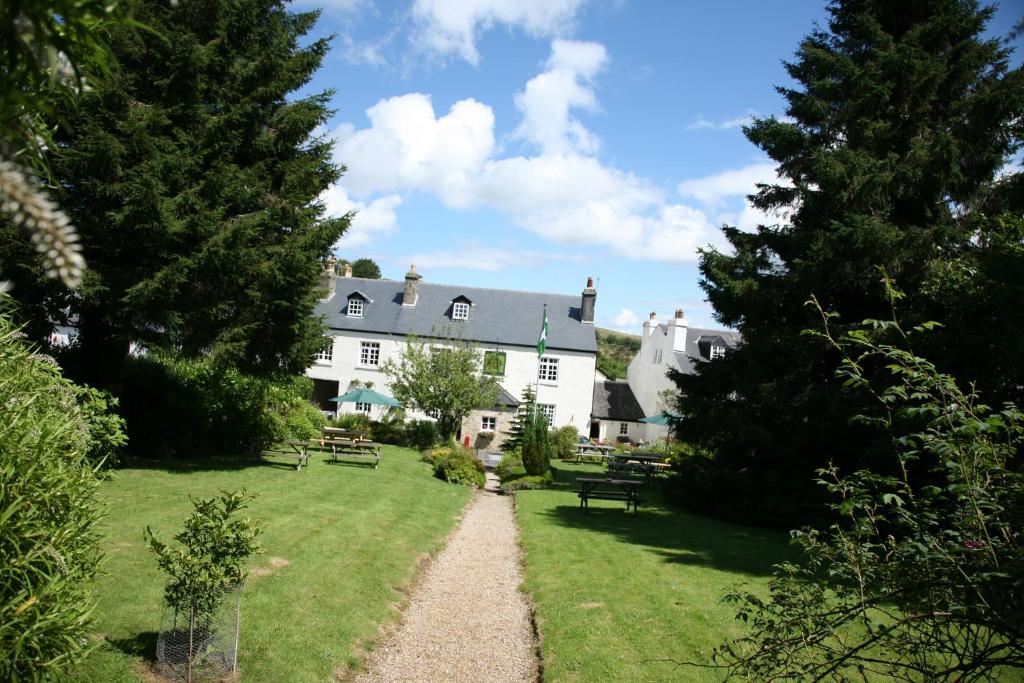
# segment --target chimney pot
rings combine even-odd
[[[403,296],[403,306],[411,307],[416,305],[418,296],[417,291],[417,282],[423,277],[415,272],[415,265],[413,264],[405,276],[405,282]]]
[[[656,319],[656,312],[652,311],[649,315],[649,320],[651,321],[655,321]]]
[[[581,322],[590,324],[594,324],[594,318],[596,298],[596,290],[593,286],[593,277],[588,277],[586,288],[582,291],[581,308]]]
[[[681,319],[684,318],[684,313],[682,308],[677,308],[675,312],[675,316],[673,316],[677,319]]]

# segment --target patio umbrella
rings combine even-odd
[[[668,426],[670,418],[676,418],[676,415],[666,413],[662,413],[657,415],[645,417],[640,420],[640,422],[659,425]]]
[[[391,397],[383,395],[369,388],[360,388],[348,392],[340,396],[328,400],[335,402],[349,402],[398,407],[401,405],[398,401]]]

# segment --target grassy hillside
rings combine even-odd
[[[597,328],[596,328],[598,348],[597,368],[611,379],[624,379],[626,375],[626,369],[629,363],[639,350],[642,339],[638,336]]]

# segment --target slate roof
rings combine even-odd
[[[496,406],[511,407],[518,407],[519,401],[506,390],[503,386],[499,385],[499,390],[496,402]]]
[[[716,330],[688,327],[686,337],[685,352],[674,352],[677,365],[683,374],[693,374],[695,363],[710,361],[709,351],[705,350],[711,341],[720,339],[728,349],[733,349],[740,343],[741,337],[738,332],[726,330]]]
[[[420,280],[417,285],[418,298],[415,307],[402,306],[404,281],[382,279],[378,280],[338,277],[336,281],[336,292],[331,299],[319,302],[313,314],[324,316],[327,327],[333,331],[370,332],[404,336],[410,333],[423,337],[444,336],[444,328],[450,328],[453,336],[489,345],[536,346],[545,304],[548,310],[549,326],[547,348],[554,350],[571,350],[596,353],[597,347],[594,324],[582,324],[580,316],[581,296],[553,294],[428,283]],[[366,304],[362,317],[349,317],[345,315],[348,294],[357,290],[373,302]],[[461,295],[473,301],[468,320],[451,320],[451,303]]]
[[[609,381],[595,382],[593,397],[592,417],[600,419],[627,421],[638,421],[645,416],[631,389],[626,381]]]

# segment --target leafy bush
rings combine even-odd
[[[328,420],[316,406],[307,401],[301,401],[290,407],[284,417],[285,423],[285,429],[289,438],[302,439],[312,439],[318,437],[322,434],[322,428],[328,425]]]
[[[93,462],[108,467],[117,464],[120,451],[127,443],[127,436],[125,432],[125,420],[117,413],[118,401],[111,393],[90,387],[71,384],[81,415],[87,426],[90,441],[87,456]]]
[[[837,373],[848,390],[863,392],[879,404],[879,412],[855,417],[890,436],[896,460],[846,474],[831,465],[819,470],[820,482],[831,496],[830,505],[838,522],[826,528],[807,528],[792,535],[804,552],[803,562],[779,565],[768,598],[740,593],[728,597],[739,605],[738,617],[750,625],[749,635],[718,648],[715,659],[734,677],[749,680],[797,679],[958,680],[994,680],[1024,669],[1024,523],[1024,477],[1020,470],[1020,454],[1024,448],[1024,413],[1010,403],[997,410],[981,404],[975,391],[964,392],[954,379],[911,351],[911,338],[936,325],[929,322],[905,332],[895,320],[869,320],[840,336],[829,326],[835,314],[824,314],[825,331],[815,333],[843,358]],[[893,307],[901,294],[886,282]]]
[[[515,473],[520,472],[525,475],[521,454],[517,451],[512,451],[504,454],[495,469],[495,474],[503,481],[511,477]]]
[[[146,455],[167,455],[252,452],[289,437],[291,427],[306,432],[319,421],[306,406],[312,393],[312,381],[305,377],[269,378],[246,375],[235,369],[218,365],[208,359],[177,359],[154,354],[144,358],[133,358],[127,362],[122,388],[122,408],[127,424],[130,449]],[[300,412],[289,420],[289,415],[294,409]]]
[[[387,421],[380,422],[374,421],[370,425],[370,431],[369,436],[373,441],[385,444],[396,445],[405,445],[405,429],[403,424],[399,421],[395,422]]]
[[[96,499],[98,458],[113,452],[123,441],[119,420],[110,416],[104,394],[78,387],[64,378],[53,359],[31,353],[6,312],[0,314],[0,468],[0,681],[58,679],[86,655],[91,641],[89,616],[93,606],[92,583],[100,559],[97,528],[102,513]]]
[[[440,437],[435,422],[428,420],[412,420],[405,424],[405,445],[420,451],[424,451],[436,445]]]
[[[369,430],[371,425],[369,417],[363,413],[354,412],[352,413],[344,413],[340,415],[332,422],[331,426],[341,429],[356,430]]]
[[[551,439],[553,450],[553,457],[560,459],[568,459],[576,457],[576,452],[579,441],[579,433],[576,427],[571,425],[565,426],[552,430]]]
[[[503,482],[500,487],[500,491],[506,494],[521,490],[533,490],[547,488],[551,483],[550,471],[547,476],[534,476],[530,475],[519,477],[507,482]]]
[[[433,449],[424,454],[424,458],[433,463],[435,476],[451,483],[475,486],[483,488],[486,482],[484,464],[474,456],[471,450],[465,448],[451,440],[448,445]]]

